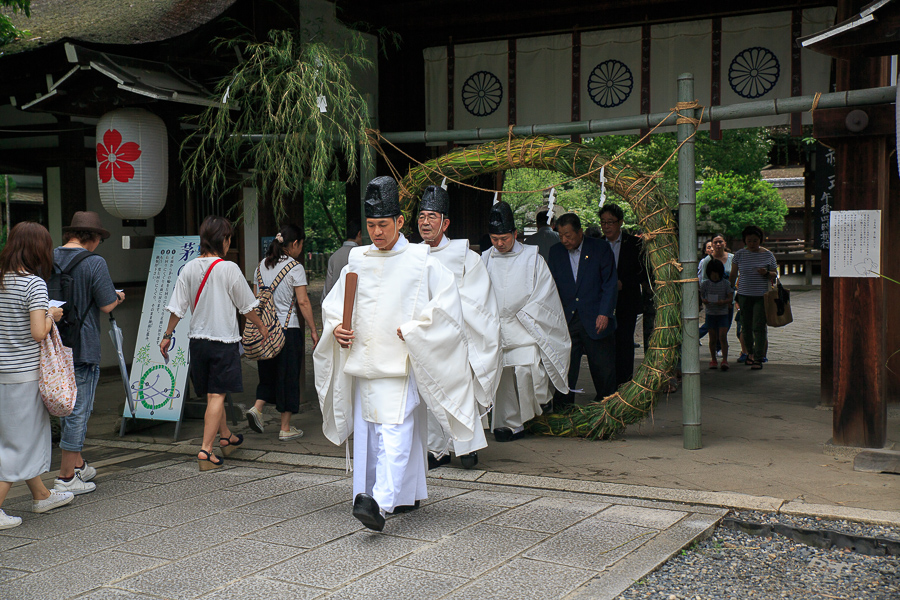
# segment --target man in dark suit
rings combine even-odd
[[[608,244],[602,240],[584,236],[579,217],[572,212],[559,217],[558,228],[561,243],[550,248],[549,267],[555,281],[565,313],[572,342],[568,382],[570,390],[576,388],[582,355],[587,355],[591,376],[599,399],[615,392],[615,349],[617,278],[614,256]],[[557,395],[557,403],[574,403],[574,397],[571,390],[567,396]]]
[[[615,336],[616,374],[616,387],[630,380],[633,374],[634,356],[634,335],[637,316],[642,310],[642,289],[646,280],[644,265],[641,255],[642,245],[640,238],[621,231],[624,220],[624,212],[618,205],[610,203],[604,205],[600,211],[601,226],[604,236],[615,256],[618,280],[618,297],[616,309],[616,317],[617,327]]]
[[[536,218],[537,232],[527,237],[524,242],[527,245],[533,245],[538,246],[538,253],[544,258],[545,262],[549,260],[549,249],[560,241],[558,233],[554,231],[548,224],[549,220],[549,210],[542,210],[537,213]]]

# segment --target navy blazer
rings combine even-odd
[[[620,253],[617,268],[618,279],[622,282],[622,289],[618,292],[617,312],[622,315],[636,315],[642,313],[642,294],[641,285],[646,276],[642,254],[642,243],[641,238],[622,231]],[[607,241],[604,237],[600,239]]]
[[[561,243],[551,247],[548,265],[556,283],[567,321],[571,321],[576,311],[584,328],[592,339],[601,339],[613,334],[616,328],[615,311],[617,300],[617,284],[618,280],[614,255],[608,243],[604,240],[584,236],[577,274],[577,281],[573,277],[568,251]],[[596,334],[596,320],[599,315],[608,316],[609,324],[601,334]]]

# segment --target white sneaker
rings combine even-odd
[[[74,476],[70,481],[66,481],[56,478],[54,484],[54,490],[61,492],[69,492],[75,495],[83,494],[93,492],[96,488],[96,484],[89,482],[85,482],[77,471]]]
[[[262,414],[254,405],[246,414],[248,424],[252,430],[258,433],[264,433],[264,419]]]
[[[80,475],[82,481],[87,482],[91,481],[95,477],[97,473],[96,469],[93,467],[91,467],[85,460],[83,468],[75,468],[76,475]]]
[[[8,515],[0,508],[0,530],[9,529],[17,526],[22,523],[22,518]]]
[[[74,494],[71,492],[56,491],[58,490],[54,489],[50,491],[50,496],[43,500],[37,501],[33,501],[33,512],[38,513],[44,513],[50,510],[70,503],[74,498]]]
[[[293,426],[291,426],[289,431],[279,431],[279,441],[290,441],[296,439],[298,439],[304,435],[303,431]]]

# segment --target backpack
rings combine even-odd
[[[75,256],[64,271],[55,261],[48,286],[49,299],[66,302],[62,307],[63,315],[57,325],[64,346],[71,348],[77,348],[80,343],[80,333],[88,312],[94,304],[93,297],[86,307],[79,307],[75,300],[75,278],[70,274],[86,258],[97,255],[86,250]]]
[[[282,268],[269,287],[263,285],[261,271],[257,269],[257,281],[259,305],[256,310],[261,320],[271,334],[264,342],[257,327],[252,323],[248,321],[245,326],[242,336],[242,343],[245,355],[249,360],[265,360],[273,358],[279,354],[284,347],[285,339],[283,328],[278,321],[274,303],[274,293],[278,285],[289,272],[299,263],[295,260],[291,260]],[[287,327],[291,318],[294,303],[292,299],[284,326]]]

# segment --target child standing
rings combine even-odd
[[[721,368],[722,371],[726,371],[730,368],[727,361],[728,355],[728,346],[727,335],[730,325],[729,310],[733,300],[733,290],[729,282],[724,277],[725,271],[724,266],[719,260],[710,260],[706,267],[707,280],[703,282],[700,289],[701,301],[706,307],[706,324],[710,338],[709,346],[711,354],[710,369]],[[716,348],[717,342],[721,345],[722,357],[721,366],[717,363]]]

